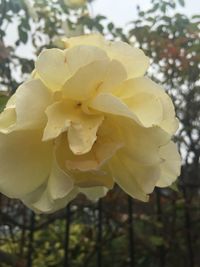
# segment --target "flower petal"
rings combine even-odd
[[[117,86],[123,82],[126,78],[126,73],[123,67],[120,63],[115,60],[111,61],[107,60],[99,60],[91,63],[84,67],[79,69],[69,80],[67,80],[62,89],[65,97],[69,99],[78,100],[76,101],[81,101],[85,104],[89,98],[93,97],[100,92],[111,92],[116,90]]]
[[[71,121],[67,116],[67,110],[70,109],[70,114],[74,112],[71,110],[72,106],[73,105],[66,105],[62,102],[55,102],[47,108],[45,112],[47,116],[48,120],[45,129],[44,128],[43,141],[44,141],[57,138],[60,134],[68,129],[70,125]]]
[[[54,48],[52,49],[44,50],[39,56],[37,60],[35,65],[37,73],[42,80],[46,85],[49,88],[54,91],[60,89],[70,74],[70,70],[67,61],[65,53],[65,51],[58,49]]]
[[[54,160],[51,173],[48,180],[47,189],[49,193],[51,199],[54,200],[60,199],[66,197],[71,192],[74,187],[74,183],[72,178],[65,172],[61,169],[56,161],[56,159],[54,159]]]
[[[132,166],[132,163],[130,167],[125,161],[120,159],[119,157],[115,155],[111,160],[109,164],[110,168],[112,172],[112,176],[113,176],[116,183],[127,193],[133,197],[143,201],[148,201],[148,197],[137,181],[138,169],[135,170]],[[148,175],[148,173],[145,174]]]
[[[122,63],[122,64],[126,69],[128,79],[143,76],[147,70],[149,66],[149,58],[145,56],[144,52],[141,50],[137,48],[132,47],[126,43],[124,42],[109,42],[106,47],[107,50],[108,48],[108,54],[111,59],[115,59]]]
[[[51,143],[47,142],[41,142],[41,132],[35,131],[18,131],[5,135],[0,133],[0,167],[1,165],[0,174],[0,191],[9,197],[20,198],[36,189],[38,187],[46,180],[49,174],[51,162],[51,151],[52,147]]]
[[[146,77],[141,77],[143,78],[137,78],[129,80],[122,84],[118,90],[117,95],[117,96],[125,101],[130,108],[130,109],[134,111],[134,104],[132,107],[131,103],[133,100],[133,104],[140,96],[145,96],[149,98],[152,97],[152,100],[155,99],[150,107],[148,104],[148,109],[154,105],[154,106],[158,108],[158,113],[161,112],[163,117],[161,121],[159,123],[159,119],[157,122],[154,120],[157,124],[158,125],[171,134],[175,133],[178,127],[178,122],[176,118],[175,117],[175,112],[173,104],[170,98],[165,92],[162,87],[154,82],[150,79]],[[140,102],[141,111],[143,109],[147,111],[148,111],[146,107],[146,101],[142,101],[144,102]],[[159,101],[162,106],[162,108],[163,112],[162,113],[158,105],[159,104],[154,103],[156,99],[158,100],[159,98]]]
[[[132,78],[136,77],[143,76],[147,69],[149,65],[149,58],[145,56],[145,55],[142,50],[132,47],[126,43],[122,42],[110,42],[105,40],[104,37],[98,34],[91,34],[93,35],[88,35],[66,39],[63,39],[64,42],[66,47],[75,47],[78,45],[86,45],[95,46],[105,50],[110,58],[118,61],[122,63],[126,70],[128,78]]]
[[[181,159],[177,148],[175,144],[171,141],[166,145],[161,147],[160,150],[160,156],[163,160],[163,161],[160,166],[161,168],[161,176],[157,184],[158,187],[165,187],[171,185],[176,179],[180,174]]]
[[[151,127],[160,124],[163,118],[163,109],[162,104],[159,98],[153,95],[146,93],[139,93],[133,97],[126,100],[125,102],[126,104],[129,108],[139,119],[145,127]]]
[[[97,171],[79,172],[74,172],[73,175],[75,181],[75,185],[82,188],[87,188],[92,187],[103,186],[108,188],[111,189],[113,188],[114,182],[112,177],[111,174],[108,169],[102,169]]]
[[[103,83],[107,68],[109,64],[109,60],[99,60],[91,63],[84,67],[79,69],[74,76],[65,83],[63,87],[63,92],[66,97],[70,99],[81,101],[86,100],[94,94],[95,94],[101,84]]]
[[[132,120],[123,118],[118,116],[113,116],[112,121],[120,127],[121,134],[124,141],[124,148],[121,149],[125,151],[126,155],[127,154],[135,161],[142,164],[149,165],[159,164],[161,161],[159,153],[159,148],[164,145],[168,143],[171,137],[170,135],[158,127],[145,128],[140,126],[132,121]]]
[[[14,108],[7,108],[1,113],[0,114],[0,132],[5,134],[10,132],[13,128],[13,126],[16,122],[16,112]]]
[[[102,112],[115,115],[124,116],[130,118],[139,123],[141,123],[140,122],[135,114],[129,109],[127,105],[123,103],[120,99],[110,94],[106,93],[104,93],[97,95],[95,98],[90,101],[89,106],[94,109]]]
[[[100,86],[98,90],[98,92],[105,93],[113,93],[118,88],[121,83],[127,79],[127,75],[126,71],[124,67],[120,62],[116,60],[112,60],[109,64],[107,68],[103,83]]]
[[[51,103],[52,99],[52,95],[50,91],[44,86],[40,80],[32,80],[25,83],[20,86],[15,94],[15,97],[8,103],[8,107],[0,114],[0,131],[6,133],[16,130],[29,129],[37,129],[42,128],[46,121],[45,108]]]
[[[84,171],[97,170],[113,156],[119,148],[120,149],[123,145],[123,143],[118,127],[112,123],[112,119],[106,118],[100,127],[98,131],[98,138],[89,152],[83,155],[76,155],[69,149],[66,136],[63,134],[59,140],[63,157],[65,161],[64,165],[66,166],[68,170],[77,170]]]
[[[44,86],[40,80],[32,80],[30,81],[25,83],[21,85],[18,89],[16,93],[16,117],[17,115],[16,128],[19,129],[28,129],[39,128],[43,126],[46,122],[46,118],[45,111],[46,107],[51,103],[52,99],[52,93]]]
[[[16,93],[12,95],[9,99],[6,105],[6,108],[4,109],[11,108],[15,108],[16,104]]]
[[[83,113],[81,109],[76,102],[72,101],[64,101],[60,102],[57,102],[48,108],[46,112],[48,117],[48,122],[44,131],[43,140],[47,140],[58,137],[63,131],[68,131],[68,136],[69,146],[73,153],[78,155],[87,153],[90,150],[96,139],[96,133],[103,120],[103,116],[99,115],[88,115]]]
[[[119,131],[118,127],[112,123],[112,119],[107,118],[100,127],[98,131],[98,137],[90,152],[86,154],[77,156],[73,154],[68,147],[66,135],[62,134],[57,143],[57,150],[56,154],[59,165],[63,170],[69,173],[71,177],[73,177],[75,185],[79,187],[83,187],[104,186],[108,188],[113,188],[113,181],[111,173],[106,164],[109,159],[115,154],[117,150],[121,148],[123,145]]]
[[[103,120],[103,116],[98,116],[92,115],[87,117],[87,115],[82,116],[84,117],[81,121],[77,122],[76,121],[72,122],[68,132],[68,136],[69,146],[71,150],[75,155],[79,155],[84,154],[90,151],[93,145],[97,138],[97,134],[96,136],[97,131]]]
[[[102,50],[96,47],[78,46],[70,49],[62,50],[56,48],[44,50],[39,56],[36,62],[36,70],[39,76],[46,85],[49,88],[53,91],[57,91],[61,89],[64,84],[76,71],[82,67],[87,65],[96,60],[102,60],[107,59],[106,53]]]
[[[78,170],[82,171],[97,170],[108,160],[109,160],[116,151],[122,147],[122,142],[121,144],[118,140],[117,142],[106,136],[100,138],[98,138],[91,151],[83,155],[77,156],[79,155],[75,155],[69,151],[67,153],[68,156],[66,161],[66,165],[69,170]]]
[[[96,201],[100,198],[104,197],[107,194],[108,190],[106,187],[98,186],[94,187],[86,188],[79,188],[79,192],[84,194],[89,200]]]
[[[89,158],[87,156],[73,156],[73,155],[69,149],[67,149],[67,144],[66,139],[64,134],[60,138],[59,142],[57,144],[56,157],[59,165],[62,170],[70,175],[73,179],[75,186],[81,187],[104,186],[110,188],[112,188],[113,184],[113,180],[111,175],[110,174],[108,169],[102,169],[96,168],[99,166],[99,162],[95,162],[95,158]],[[90,156],[91,157],[91,153]]]
[[[41,186],[43,187],[39,188],[34,192],[25,196],[22,200],[24,204],[39,214],[41,213],[45,213],[49,214],[54,212],[67,206],[67,204],[75,198],[79,192],[77,189],[78,188],[75,188],[71,191],[65,197],[54,200],[51,197],[48,190],[47,190],[45,186]]]
[[[105,40],[103,36],[99,34],[90,34],[86,35],[79,36],[68,38],[63,38],[63,42],[64,42],[66,48],[70,48],[81,45],[92,46],[101,47],[99,48],[103,49],[105,44]]]
[[[43,212],[47,213],[51,213],[61,208],[63,208],[78,194],[78,190],[74,188],[74,183],[71,177],[70,177],[60,168],[55,159],[54,159],[52,164],[52,169],[49,177],[47,181],[41,186],[31,193],[26,195],[22,200],[27,206],[39,213]]]

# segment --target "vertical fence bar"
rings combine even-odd
[[[188,251],[189,263],[189,267],[194,267],[194,253],[192,245],[191,230],[191,221],[189,209],[189,202],[188,200],[185,186],[183,184],[183,193],[185,204],[184,202],[185,208],[185,223],[186,235],[186,239]]]
[[[163,224],[162,215],[162,210],[160,196],[161,198],[160,193],[160,191],[157,187],[156,192],[156,197],[157,213],[157,217],[158,223],[159,221],[162,225]],[[160,245],[158,248],[159,258],[160,263],[160,267],[164,267],[165,265],[165,250],[164,245]],[[163,232],[162,234],[163,230],[160,234],[163,238]]]
[[[29,241],[28,250],[27,263],[27,267],[32,267],[32,261],[34,249],[33,242],[34,242],[34,238],[35,224],[35,213],[31,211],[30,226]]]
[[[135,254],[134,237],[133,220],[133,201],[131,197],[129,195],[128,198],[128,225],[129,241],[129,251],[130,265],[128,266],[133,267],[135,266]]]
[[[71,266],[70,265],[69,260],[69,247],[70,231],[71,215],[71,211],[70,204],[68,204],[66,208],[66,220],[65,235],[64,248],[65,252],[64,257],[64,265],[62,266],[67,267]]]
[[[97,226],[98,230],[97,235],[97,267],[102,267],[102,199],[99,199],[98,204],[98,221]]]
[[[26,228],[24,227],[22,227],[21,232],[20,244],[20,248],[19,253],[21,258],[23,258],[24,254],[25,243],[26,237]],[[24,226],[28,225],[26,223],[26,214],[27,216],[26,211],[26,210],[27,209],[23,208],[22,213],[23,222],[23,226]]]

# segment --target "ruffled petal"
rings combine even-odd
[[[132,165],[128,166],[127,162],[124,161],[124,158],[122,161],[118,156],[114,155],[109,165],[112,172],[112,176],[113,176],[116,183],[127,193],[131,196],[140,200],[144,201],[148,201],[148,197],[144,191],[140,186],[137,181],[138,169],[135,170]]]
[[[65,197],[73,190],[74,186],[74,182],[72,178],[65,172],[61,169],[56,161],[56,159],[55,158],[52,167],[51,173],[48,180],[47,185],[47,190],[51,199],[54,200],[60,199]]]
[[[124,42],[108,42],[106,46],[106,49],[108,49],[108,54],[111,59],[115,59],[122,63],[126,70],[128,79],[143,76],[147,70],[149,66],[149,58],[145,55],[143,51],[137,48],[132,47],[126,43]]]
[[[6,135],[4,134],[0,134],[0,167],[1,165],[0,174],[0,191],[6,195],[10,197],[21,198],[25,195],[33,191],[42,184],[45,182],[48,177],[50,170],[51,166],[52,144],[48,142],[41,142],[41,132],[35,131],[18,131]]]
[[[51,213],[59,209],[63,208],[78,194],[78,190],[74,187],[74,183],[72,178],[66,173],[61,169],[54,158],[50,174],[47,180],[43,185],[39,187],[34,191],[26,195],[22,200],[26,205],[33,209],[38,213],[44,212],[45,213]]]
[[[39,76],[46,85],[49,88],[53,91],[57,91],[61,89],[64,84],[76,71],[85,66],[97,60],[104,60],[108,59],[104,51],[96,47],[78,46],[73,48],[64,50],[56,49],[56,48],[44,50],[39,56],[36,62],[36,71]]]
[[[68,132],[68,136],[69,146],[71,150],[75,155],[79,155],[84,154],[90,151],[93,145],[97,138],[97,131],[103,120],[103,116],[96,116],[94,115],[86,118],[86,114],[81,122],[77,122],[75,121],[71,123],[71,125]]]
[[[80,101],[86,100],[94,95],[98,90],[100,86],[103,82],[106,74],[107,68],[109,64],[109,60],[99,60],[91,63],[84,67],[79,69],[76,74],[75,73],[71,79],[70,79],[64,84],[63,89],[64,96],[68,98],[69,99]]]
[[[161,161],[159,153],[159,148],[164,145],[168,143],[171,137],[170,135],[158,127],[145,128],[140,126],[129,119],[117,116],[113,117],[113,123],[118,124],[121,132],[122,139],[124,142],[124,148],[121,149],[125,151],[126,155],[127,154],[135,161],[142,164],[149,165],[159,164]]]
[[[6,105],[6,108],[15,108],[16,104],[16,93],[12,95],[9,99]]]
[[[160,156],[163,161],[160,166],[161,170],[161,176],[157,184],[158,187],[165,187],[171,185],[177,178],[180,174],[181,160],[178,150],[175,144],[171,141],[166,145],[161,147],[159,153],[160,151]]]
[[[96,136],[97,131],[103,120],[103,115],[90,115],[84,114],[79,106],[76,102],[70,101],[59,102],[55,103],[47,109],[46,114],[47,112],[48,122],[44,131],[43,140],[47,140],[58,137],[63,131],[68,131],[68,136],[69,146],[73,153],[77,155],[84,154],[88,152],[91,148],[95,141],[97,137]]]
[[[114,93],[123,82],[127,79],[127,75],[125,67],[118,61],[116,60],[112,60],[109,64],[107,68],[104,80],[98,89],[98,92],[105,93]]]
[[[1,113],[0,114],[0,132],[5,134],[10,132],[11,130],[12,132],[13,127],[16,122],[16,113],[15,108],[7,108]]]
[[[75,181],[75,185],[82,188],[86,188],[102,186],[112,190],[114,183],[110,170],[106,167],[105,168],[101,168],[101,170],[96,171],[94,170],[93,172],[93,170],[85,172],[74,172],[72,173]]]
[[[79,192],[84,194],[89,200],[96,201],[100,198],[104,197],[107,194],[108,190],[106,187],[98,186],[97,187],[83,188],[79,188]]]
[[[75,155],[69,150],[65,150],[67,151],[67,155],[66,166],[69,170],[78,170],[83,171],[96,170],[100,169],[101,166],[115,154],[115,152],[123,146],[121,142],[116,142],[110,138],[105,136],[105,137],[98,138],[97,142],[94,145],[91,151],[83,155],[77,156],[79,155]]]
[[[102,35],[96,34],[92,34],[94,35],[88,35],[66,39],[63,39],[64,42],[66,47],[75,47],[79,45],[86,45],[95,46],[105,50],[106,51],[109,58],[114,59],[120,62],[124,66],[126,70],[127,76],[129,79],[131,78],[143,76],[147,69],[149,65],[149,58],[145,56],[145,55],[142,50],[132,47],[126,43],[122,42],[110,42],[105,40]]]
[[[100,127],[98,131],[98,137],[91,150],[87,153],[83,155],[75,155],[69,150],[66,138],[64,134],[60,139],[60,143],[62,154],[66,159],[65,162],[65,166],[70,170],[76,170],[85,171],[96,170],[100,169],[102,165],[108,161],[116,152],[118,150],[123,147],[124,143],[121,137],[119,129],[117,125],[113,124],[112,118],[106,118]]]
[[[16,114],[17,118],[16,125],[17,129],[27,129],[38,128],[43,127],[46,122],[45,108],[52,102],[52,94],[44,85],[40,80],[33,80],[28,82],[21,85],[18,89],[16,95]]]
[[[84,188],[74,187],[65,197],[56,199],[53,200],[50,195],[47,189],[45,189],[45,185],[44,185],[39,188],[33,192],[27,195],[22,200],[24,204],[33,210],[37,213],[45,213],[49,214],[66,207],[76,196],[80,193],[84,194],[89,200],[96,201],[107,194],[108,190],[106,187],[98,186],[88,188]]]
[[[140,122],[136,115],[129,109],[127,105],[123,103],[120,99],[108,93],[104,93],[97,95],[95,98],[90,101],[89,106],[90,107],[96,110],[109,114],[122,116],[133,119],[134,121],[139,123],[140,125]]]
[[[44,185],[33,192],[25,196],[22,200],[24,204],[39,214],[41,213],[45,213],[49,214],[66,207],[68,203],[74,199],[77,195],[79,192],[76,187],[68,193],[65,197],[54,200],[51,197],[48,190],[47,190],[45,185]]]
[[[44,130],[43,139],[44,141],[57,138],[61,133],[66,131],[69,127],[71,123],[71,121],[67,115],[67,110],[69,110],[70,114],[73,113],[73,110],[70,110],[73,108],[72,105],[66,105],[62,102],[55,102],[47,108],[45,112],[46,112],[47,118],[47,122],[46,126]]]
[[[85,156],[74,156],[70,150],[67,146],[67,139],[65,133],[57,140],[56,147],[57,145],[56,154],[56,158],[60,168],[65,172],[69,174],[69,176],[73,178],[74,185],[78,187],[83,187],[104,186],[112,189],[113,184],[113,180],[110,174],[108,169],[99,169],[99,163],[95,157],[90,154]]]
[[[139,106],[140,110],[145,111],[146,114],[154,112],[154,118],[155,118],[152,122],[171,134],[175,133],[178,127],[178,121],[175,117],[175,112],[173,104],[169,96],[165,92],[162,87],[154,82],[150,79],[146,77],[141,77],[143,78],[138,78],[129,80],[124,83],[119,87],[117,92],[117,96],[125,102],[134,113],[136,108],[135,103],[139,102]],[[159,120],[158,114],[162,114],[162,118],[163,119]],[[160,105],[162,105],[162,111],[160,106]],[[148,99],[147,103],[145,99]],[[156,120],[156,115],[157,113],[157,120]],[[156,113],[156,108],[158,111]]]
[[[64,43],[66,48],[70,48],[81,45],[92,46],[101,47],[99,48],[103,49],[105,45],[105,40],[103,36],[99,34],[87,34],[89,35],[76,36],[78,37],[64,38],[62,39]]]
[[[10,100],[6,108],[0,115],[0,131],[6,133],[16,130],[31,129],[38,129],[43,127],[46,122],[46,118],[45,111],[46,107],[51,103],[52,99],[52,95],[50,91],[44,86],[40,80],[32,80],[25,83],[20,86],[15,94],[15,97]]]
[[[146,127],[150,127],[158,125],[162,122],[163,118],[163,109],[162,104],[160,100],[157,96],[152,95],[148,93],[139,93],[133,97],[128,99],[124,101],[131,111],[138,117],[142,124]]]

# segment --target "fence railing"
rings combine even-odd
[[[37,215],[25,208],[18,202],[1,197],[0,266],[38,267],[42,266],[51,267],[55,266],[72,267],[119,267],[134,267],[138,266],[159,267],[177,266],[184,267],[200,267],[200,257],[198,251],[200,247],[199,233],[200,225],[200,210],[199,205],[200,195],[197,188],[192,189],[188,186],[180,186],[180,192],[175,192],[169,189],[162,190],[158,189],[153,194],[149,203],[141,203],[130,198],[117,188],[106,197],[95,203],[90,203],[83,196],[74,201],[63,210],[51,215]]]

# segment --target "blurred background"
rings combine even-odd
[[[0,267],[111,267],[200,267],[200,261],[200,145],[200,2],[196,0],[90,0],[78,8],[69,4],[71,0],[0,0],[0,112],[4,108],[9,96],[13,94],[21,82],[26,80],[34,68],[34,60],[43,48],[61,47],[60,37],[65,36],[70,37],[86,33],[99,32],[111,40],[122,40],[142,49],[151,58],[151,65],[148,74],[152,79],[161,84],[172,98],[176,108],[176,112],[180,122],[180,127],[175,138],[182,156],[182,170],[177,182],[167,189],[157,189],[151,196],[149,203],[144,203],[131,199],[118,188],[114,188],[105,198],[96,203],[91,203],[81,195],[65,209],[51,215],[35,215],[18,201],[9,199],[2,195],[0,197]]]

